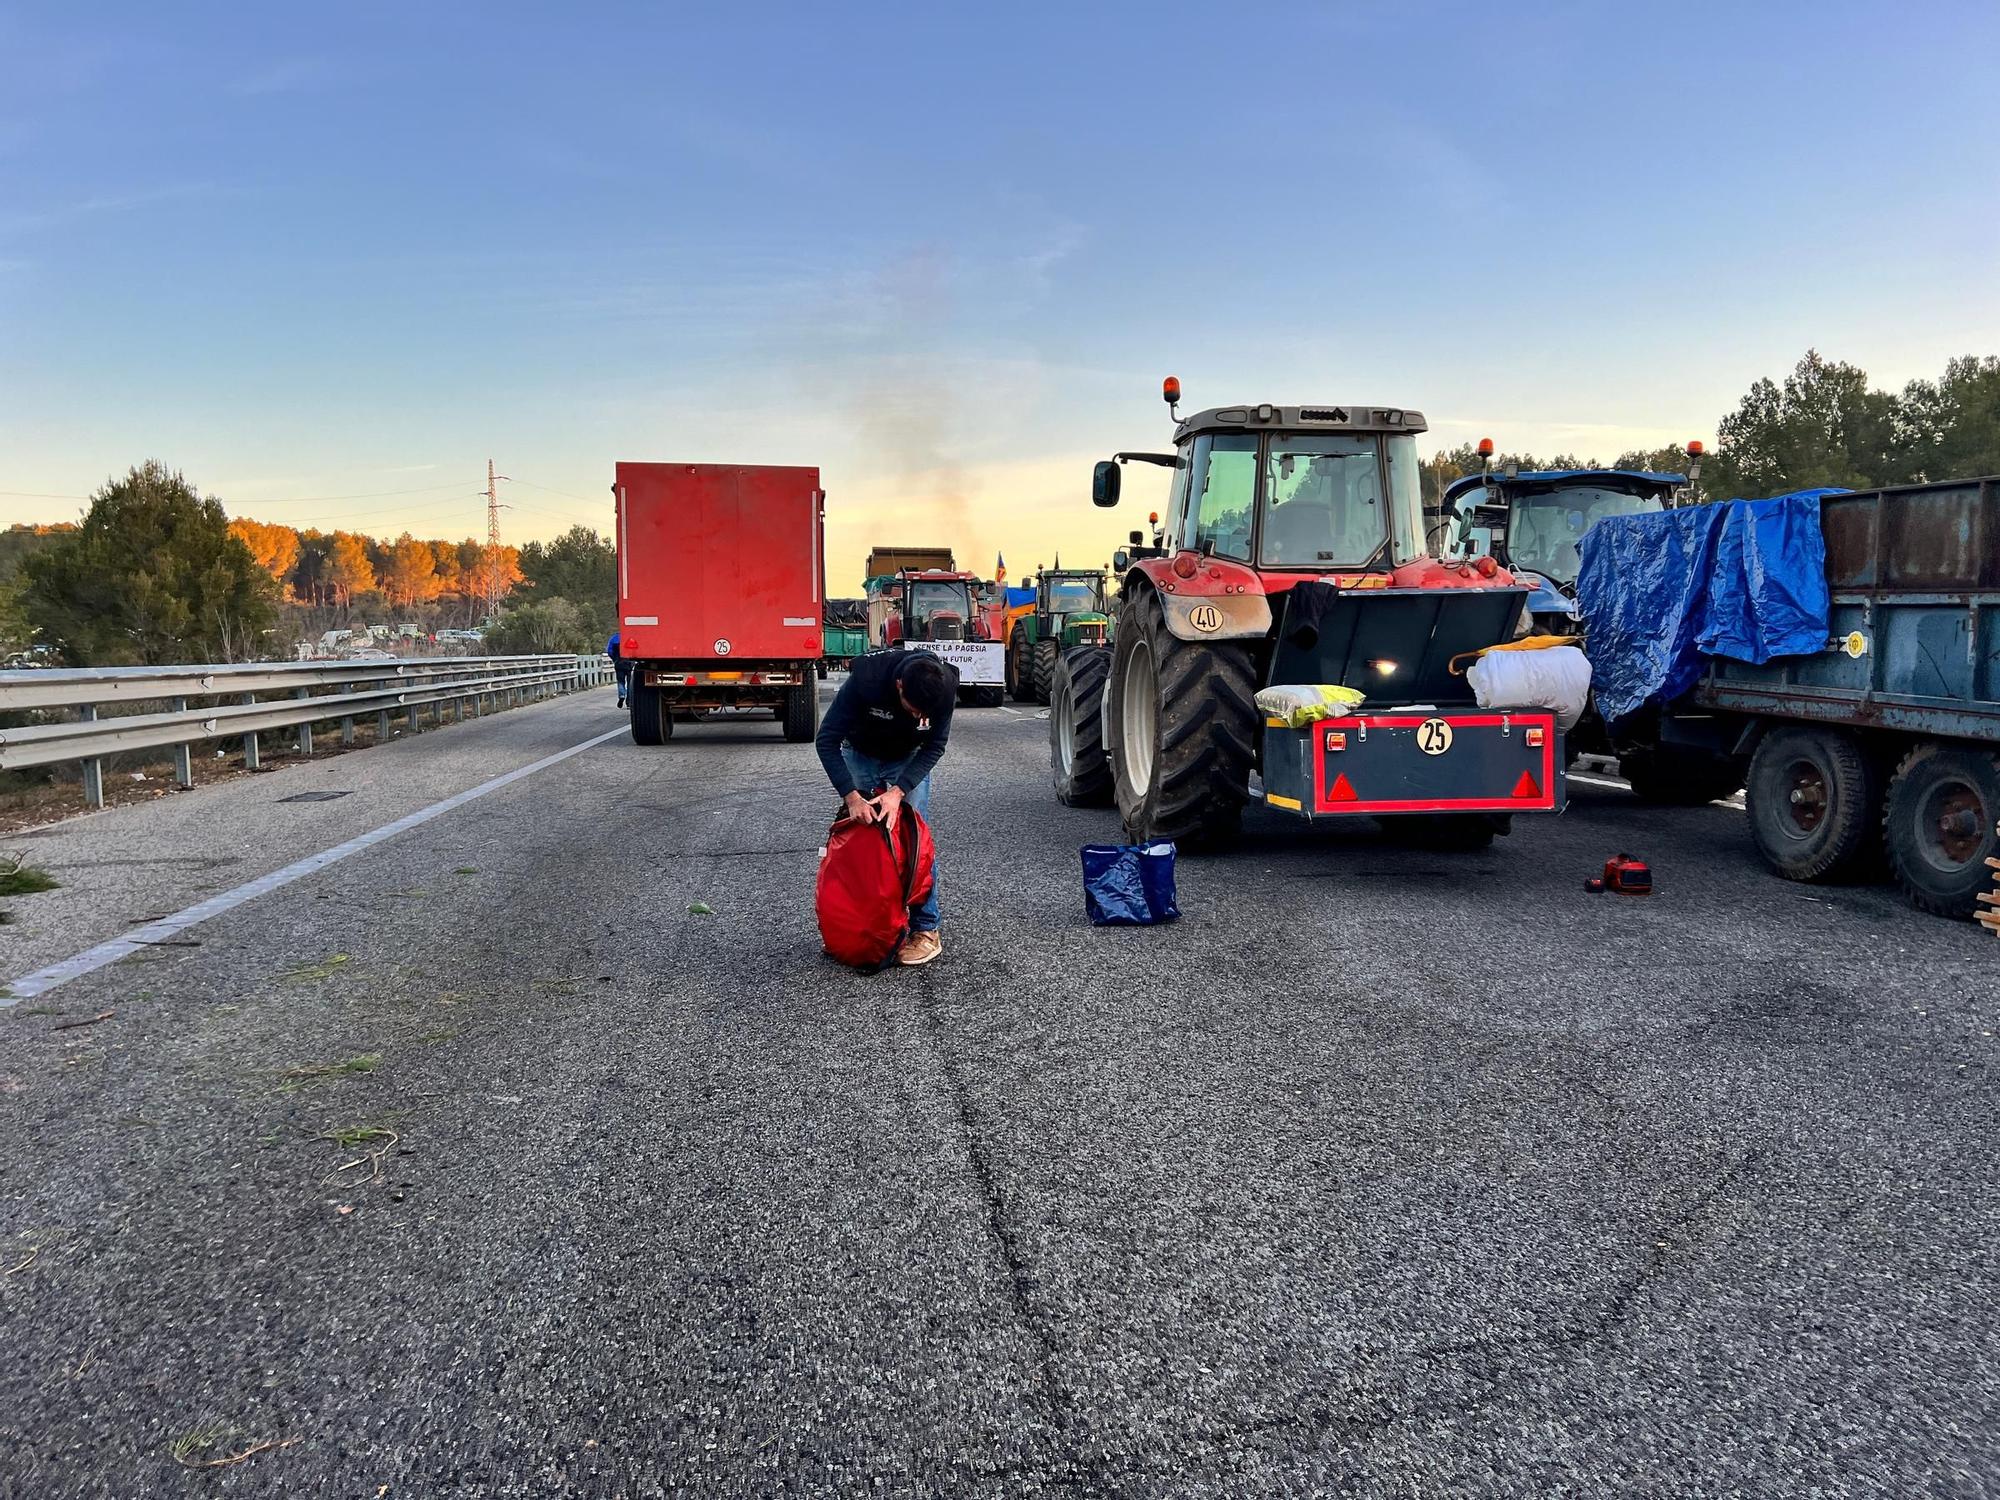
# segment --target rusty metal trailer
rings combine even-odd
[[[1694,690],[1662,716],[1662,744],[1710,748],[1747,759],[1746,807],[1760,852],[1779,874],[1803,881],[1863,874],[1884,861],[1913,904],[1944,915],[1971,916],[1991,884],[1988,860],[2000,855],[2000,506],[2000,476],[1824,496],[1820,508],[1831,606],[1827,645],[1819,654],[1775,659],[1761,666],[1715,658]]]

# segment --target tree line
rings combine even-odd
[[[551,543],[516,548],[401,535],[392,540],[228,517],[219,498],[203,496],[182,474],[150,461],[100,489],[79,524],[17,526],[0,533],[0,653],[42,645],[64,664],[81,666],[241,660],[290,654],[296,642],[355,623],[414,624],[424,631],[486,624],[489,650],[600,650],[615,608],[615,559],[609,541],[581,525]],[[486,619],[491,596],[502,601],[498,618]]]
[[[1867,489],[2000,473],[2000,356],[1950,359],[1938,380],[1912,379],[1900,392],[1872,389],[1864,370],[1809,351],[1783,380],[1760,379],[1719,423],[1699,481],[1704,499],[1757,498],[1807,488]],[[1614,468],[1679,474],[1688,467],[1683,446],[1622,452],[1608,465],[1572,454],[1496,456],[1496,467],[1512,462],[1527,470]],[[1424,462],[1424,497],[1433,506],[1449,482],[1479,470],[1481,461],[1473,444],[1461,444]]]

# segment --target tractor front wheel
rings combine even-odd
[[[1223,846],[1236,838],[1255,755],[1255,673],[1249,649],[1235,642],[1198,643],[1180,640],[1169,631],[1159,598],[1148,588],[1124,596],[1114,646],[1109,710],[1115,722],[1117,748],[1111,757],[1117,800],[1128,836],[1136,842],[1171,840],[1190,848]]]
[[[1101,647],[1079,647],[1064,654],[1058,664],[1051,695],[1050,742],[1052,777],[1057,800],[1072,807],[1099,807],[1111,804],[1114,795],[1112,767],[1103,743],[1104,688],[1111,669],[1111,650]]]
[[[1050,703],[1055,673],[1060,657],[1059,643],[1053,639],[1036,641],[1032,661],[1033,700],[1045,705]]]

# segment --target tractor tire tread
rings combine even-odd
[[[1062,655],[1051,697],[1050,735],[1052,779],[1058,800],[1071,807],[1104,807],[1115,801],[1113,774],[1103,740],[1104,687],[1112,666],[1108,647],[1078,647]],[[1070,773],[1067,777],[1060,762],[1057,737],[1060,700],[1066,693],[1074,700],[1074,755]]]
[[[1128,835],[1138,841],[1171,840],[1190,849],[1223,847],[1235,840],[1248,794],[1248,776],[1255,763],[1255,672],[1249,649],[1231,642],[1201,643],[1182,641],[1170,633],[1158,598],[1146,590],[1123,607],[1117,635],[1142,631],[1153,643],[1160,705],[1152,785],[1144,797],[1134,797],[1121,785],[1118,799]]]

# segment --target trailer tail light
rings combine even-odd
[[[1531,748],[1541,748],[1545,742],[1545,730],[1540,727],[1528,727],[1524,733],[1525,744]]]
[[[1198,565],[1195,553],[1182,550],[1173,560],[1172,571],[1178,576],[1184,579],[1195,577]]]
[[[709,674],[711,681],[720,682],[732,682],[739,681],[744,677],[744,673],[735,671],[719,672]]]
[[[1339,731],[1329,731],[1326,736],[1326,750],[1331,751],[1344,751],[1347,745],[1347,738],[1345,732]]]

